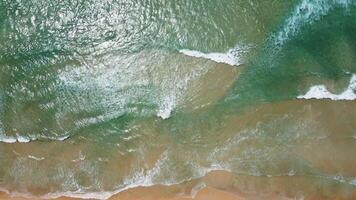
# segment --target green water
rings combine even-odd
[[[64,192],[81,193],[115,191],[138,185],[172,184],[202,177],[212,170],[228,170],[242,180],[235,186],[240,190],[255,188],[256,192],[277,192],[272,188],[266,191],[256,185],[268,178],[285,177],[291,180],[301,176],[300,186],[290,184],[280,196],[296,197],[301,195],[307,199],[312,192],[319,189],[321,197],[352,199],[356,193],[355,148],[355,108],[353,74],[356,74],[356,3],[352,0],[292,0],[288,1],[266,0],[184,0],[180,1],[144,0],[67,0],[63,1],[33,0],[0,0],[0,186],[7,190],[24,194],[47,195]],[[323,84],[336,95],[351,87],[351,101],[311,100],[296,100],[297,96],[306,94],[311,86]],[[207,55],[218,52],[224,55],[231,50],[239,65],[233,66],[208,59],[184,55],[181,50],[189,49]]]

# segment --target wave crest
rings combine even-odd
[[[349,85],[345,91],[340,94],[334,94],[328,91],[325,85],[318,85],[311,87],[309,91],[304,95],[301,95],[296,98],[301,99],[322,99],[341,100],[356,100],[356,95],[354,91],[356,90],[356,74],[353,74],[350,81]]]

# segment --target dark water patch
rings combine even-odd
[[[294,98],[304,90],[301,86],[306,77],[313,77],[316,79],[321,79],[340,80],[355,72],[354,60],[355,62],[354,50],[356,46],[353,35],[356,25],[354,21],[356,10],[354,6],[350,5],[347,9],[337,7],[320,16],[315,16],[317,19],[305,19],[304,24],[291,24],[297,27],[286,27],[292,29],[299,29],[296,33],[287,38],[283,46],[279,46],[272,40],[267,41],[264,48],[248,65],[237,82],[230,98],[236,98],[246,102],[251,101],[270,101]],[[316,20],[312,23],[307,20]],[[346,52],[342,54],[337,52]]]

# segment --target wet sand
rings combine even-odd
[[[168,192],[170,190],[163,186],[153,186],[155,187],[142,188],[138,188],[131,190],[125,191],[109,199],[116,200],[191,200],[229,200],[241,200],[244,198],[239,197],[234,194],[221,190],[213,188],[208,187],[201,190],[193,197],[185,196],[179,196],[173,195]]]
[[[354,125],[356,103],[351,101],[295,100],[282,102],[270,103],[251,108],[242,115],[233,116],[225,120],[226,125],[218,134],[213,142],[223,141],[235,135],[238,130],[243,130],[249,127],[256,127],[259,123],[273,121],[279,118],[283,119],[277,123],[284,122],[284,116],[290,117],[289,121],[294,121],[304,126],[297,126],[296,132],[303,132],[307,129],[310,136],[290,141],[296,144],[292,155],[296,155],[301,157],[322,173],[322,177],[312,176],[301,174],[269,177],[265,176],[251,176],[231,173],[224,171],[215,171],[208,173],[205,177],[180,184],[169,186],[158,185],[147,187],[138,187],[126,190],[114,195],[109,199],[120,200],[182,200],[187,199],[210,200],[249,199],[253,200],[264,199],[294,199],[300,197],[307,200],[328,199],[356,199],[356,187],[348,182],[335,180],[332,176],[340,174],[346,177],[352,177],[355,173],[355,144]],[[31,154],[40,157],[50,157],[51,152],[63,152],[59,154],[55,154],[59,160],[75,160],[87,144],[84,141],[81,145],[73,144],[68,140],[63,142],[47,143],[20,143],[4,145],[3,149],[9,156],[11,151],[23,155]],[[119,156],[106,164],[108,171],[112,177],[123,168],[113,161],[125,158]],[[152,161],[151,166],[155,163],[162,152],[161,148],[153,148],[152,154],[147,154],[147,159]],[[240,147],[231,147],[230,153],[221,155],[230,158],[239,154]],[[0,199],[24,199],[22,198],[13,198],[1,192]],[[41,187],[34,187],[34,192],[38,191],[38,194],[45,194],[46,190],[41,191]],[[30,172],[26,180],[30,183],[32,179]],[[143,130],[150,131],[149,126],[142,126]],[[16,191],[17,187],[15,182],[11,190]],[[75,199],[64,197],[58,199],[62,200]],[[46,149],[49,155],[45,154],[42,149]],[[174,145],[166,141],[167,146]],[[147,134],[155,138],[155,134]],[[165,135],[170,138],[173,135]],[[285,168],[289,169],[287,163]],[[125,164],[128,168],[130,165]]]

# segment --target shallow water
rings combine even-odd
[[[63,195],[84,197],[107,198],[113,194],[136,186],[169,185],[188,182],[198,188],[201,180],[208,179],[210,184],[250,199],[259,199],[264,197],[318,199],[354,199],[356,190],[355,151],[356,126],[355,61],[356,3],[351,0],[325,0],[265,1],[252,0],[166,1],[155,0],[143,1],[130,0],[88,1],[28,1],[0,0],[0,187],[14,194],[49,198]],[[220,184],[217,178],[215,183],[208,178],[216,170],[228,172],[232,180],[229,185]]]

